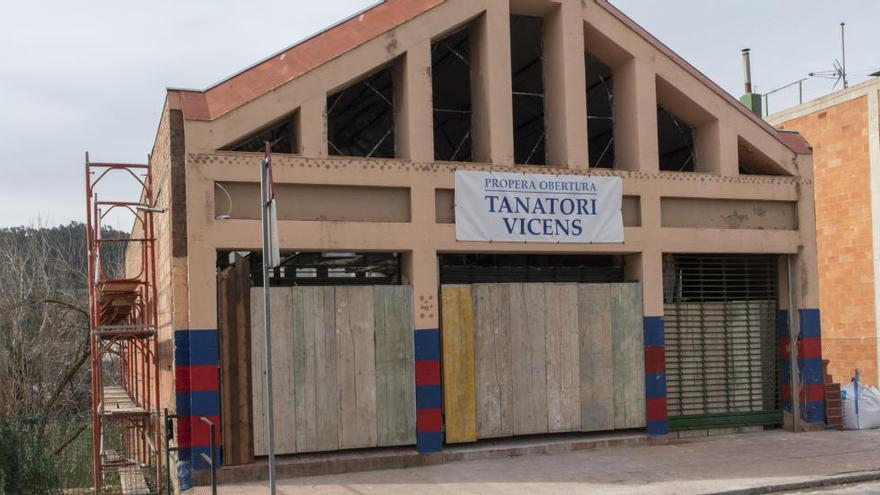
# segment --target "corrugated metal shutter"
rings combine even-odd
[[[668,411],[671,428],[678,429],[773,424],[781,423],[781,404],[779,395],[778,342],[776,329],[778,292],[777,256],[771,255],[689,255],[667,255],[664,260],[665,331]]]

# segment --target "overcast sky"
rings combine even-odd
[[[89,150],[95,160],[144,162],[154,140],[166,87],[203,88],[373,3],[369,0],[296,1],[156,0],[143,2],[42,0],[6,4],[0,20],[0,226],[42,223],[55,224],[84,219],[83,151]],[[880,70],[879,2],[875,0],[663,0],[612,0],[617,6],[736,97],[742,92],[741,49],[748,46],[753,52],[753,80],[761,93],[804,77],[809,73],[831,69],[833,61],[840,56],[839,21],[847,21],[847,63],[852,84],[864,80],[870,72]],[[806,97],[816,97],[831,91],[832,81],[812,80],[807,83]],[[794,92],[770,102],[778,110],[793,102]]]

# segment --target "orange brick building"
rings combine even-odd
[[[863,382],[878,386],[878,362],[878,317],[880,292],[876,290],[876,281],[880,280],[880,106],[878,102],[880,78],[874,78],[869,81],[768,117],[770,123],[783,129],[798,130],[812,144],[814,153],[820,303],[823,334],[823,357],[831,362],[829,371],[837,381],[847,382],[859,368]]]

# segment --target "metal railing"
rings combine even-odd
[[[763,95],[763,117],[766,117],[770,115],[769,104],[769,96],[796,85],[798,88],[798,104],[803,104],[803,84],[808,78],[804,78],[783,86],[772,90]]]
[[[216,451],[215,444],[215,424],[211,421],[204,417],[200,417],[200,421],[204,424],[208,425],[210,429],[210,456],[204,453],[200,454],[201,459],[205,461],[210,467],[211,474],[210,476],[212,492],[212,495],[217,495],[217,489],[216,468],[215,455]]]

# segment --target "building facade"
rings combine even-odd
[[[811,150],[798,134],[772,128],[604,0],[387,0],[204,91],[169,89],[151,159],[158,207],[167,210],[157,218],[162,402],[178,413],[179,473],[206,468],[198,455],[208,451],[209,434],[199,417],[216,421],[223,466],[250,465],[266,454],[263,365],[259,174],[265,141],[271,142],[283,264],[273,275],[272,303],[277,449],[280,454],[410,445],[427,455],[452,444],[539,433],[632,430],[663,439],[670,431],[692,428],[778,425],[793,410],[804,424],[824,422]],[[588,243],[459,241],[456,222],[456,172],[536,174],[564,179],[619,178],[623,242]],[[794,408],[789,384],[793,375],[802,388]],[[790,335],[799,336],[796,355],[789,348]]]
[[[878,376],[878,311],[880,307],[876,282],[880,276],[880,189],[880,108],[878,102],[880,79],[875,77],[863,83],[773,115],[767,120],[783,129],[797,129],[813,146],[817,202],[816,208],[820,298],[823,305],[824,357],[829,360],[829,370],[837,382],[848,382],[858,369],[863,382],[878,386]]]

